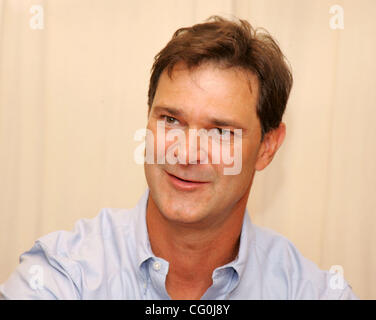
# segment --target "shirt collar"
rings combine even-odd
[[[233,267],[236,272],[239,280],[241,278],[245,270],[246,263],[249,258],[250,243],[254,237],[254,234],[251,219],[249,213],[246,208],[245,211],[240,239],[239,249],[237,257],[231,262],[219,268]]]
[[[147,228],[146,219],[146,212],[149,194],[149,189],[147,188],[146,192],[142,196],[136,207],[137,217],[135,232],[137,255],[137,263],[139,268],[141,268],[144,262],[153,257],[155,257],[151,249]],[[231,267],[237,272],[237,280],[239,280],[243,274],[249,255],[250,241],[253,239],[254,235],[252,224],[247,208],[244,215],[238,254],[235,260],[216,269],[222,269]]]

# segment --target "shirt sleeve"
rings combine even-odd
[[[330,273],[329,271],[325,271],[326,277],[327,288],[326,292],[325,297],[324,299],[329,300],[359,300],[359,299],[353,291],[352,288],[348,282],[344,279],[343,275]],[[338,282],[331,280],[336,280],[337,278]]]
[[[36,299],[40,300],[67,299],[80,299],[78,287],[78,282],[74,281],[78,272],[77,268],[70,259],[52,254],[44,244],[37,241],[31,249],[20,256],[20,263],[16,269],[4,283],[0,285],[0,299],[32,300]]]
[[[359,300],[359,299],[352,290],[351,286],[349,285],[347,285],[343,291],[339,299],[340,300]]]

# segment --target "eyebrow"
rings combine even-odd
[[[212,124],[219,127],[232,127],[238,129],[243,129],[241,125],[234,121],[230,120],[220,119],[214,118],[210,118],[209,121]]]
[[[185,114],[184,111],[171,107],[165,106],[157,106],[155,107],[154,108],[154,112],[158,113],[162,113],[165,112],[170,114],[174,116],[183,116]]]
[[[241,129],[245,130],[245,128],[237,122],[230,119],[220,119],[215,117],[211,117],[206,121],[212,125],[220,127],[232,127],[236,129]],[[185,115],[185,113],[183,110],[177,109],[173,107],[161,105],[159,106],[155,106],[153,111],[157,113],[161,113],[165,112],[170,114],[173,116],[180,117]]]

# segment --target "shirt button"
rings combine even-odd
[[[161,267],[161,266],[160,262],[157,261],[153,263],[153,268],[155,271],[159,271]]]

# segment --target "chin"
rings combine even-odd
[[[156,205],[159,207],[159,210],[164,217],[166,219],[172,222],[186,224],[192,224],[199,223],[205,220],[206,214],[203,210],[198,209],[194,204],[190,206],[188,205],[183,205],[180,203],[173,204],[170,202],[164,205],[160,206]]]

